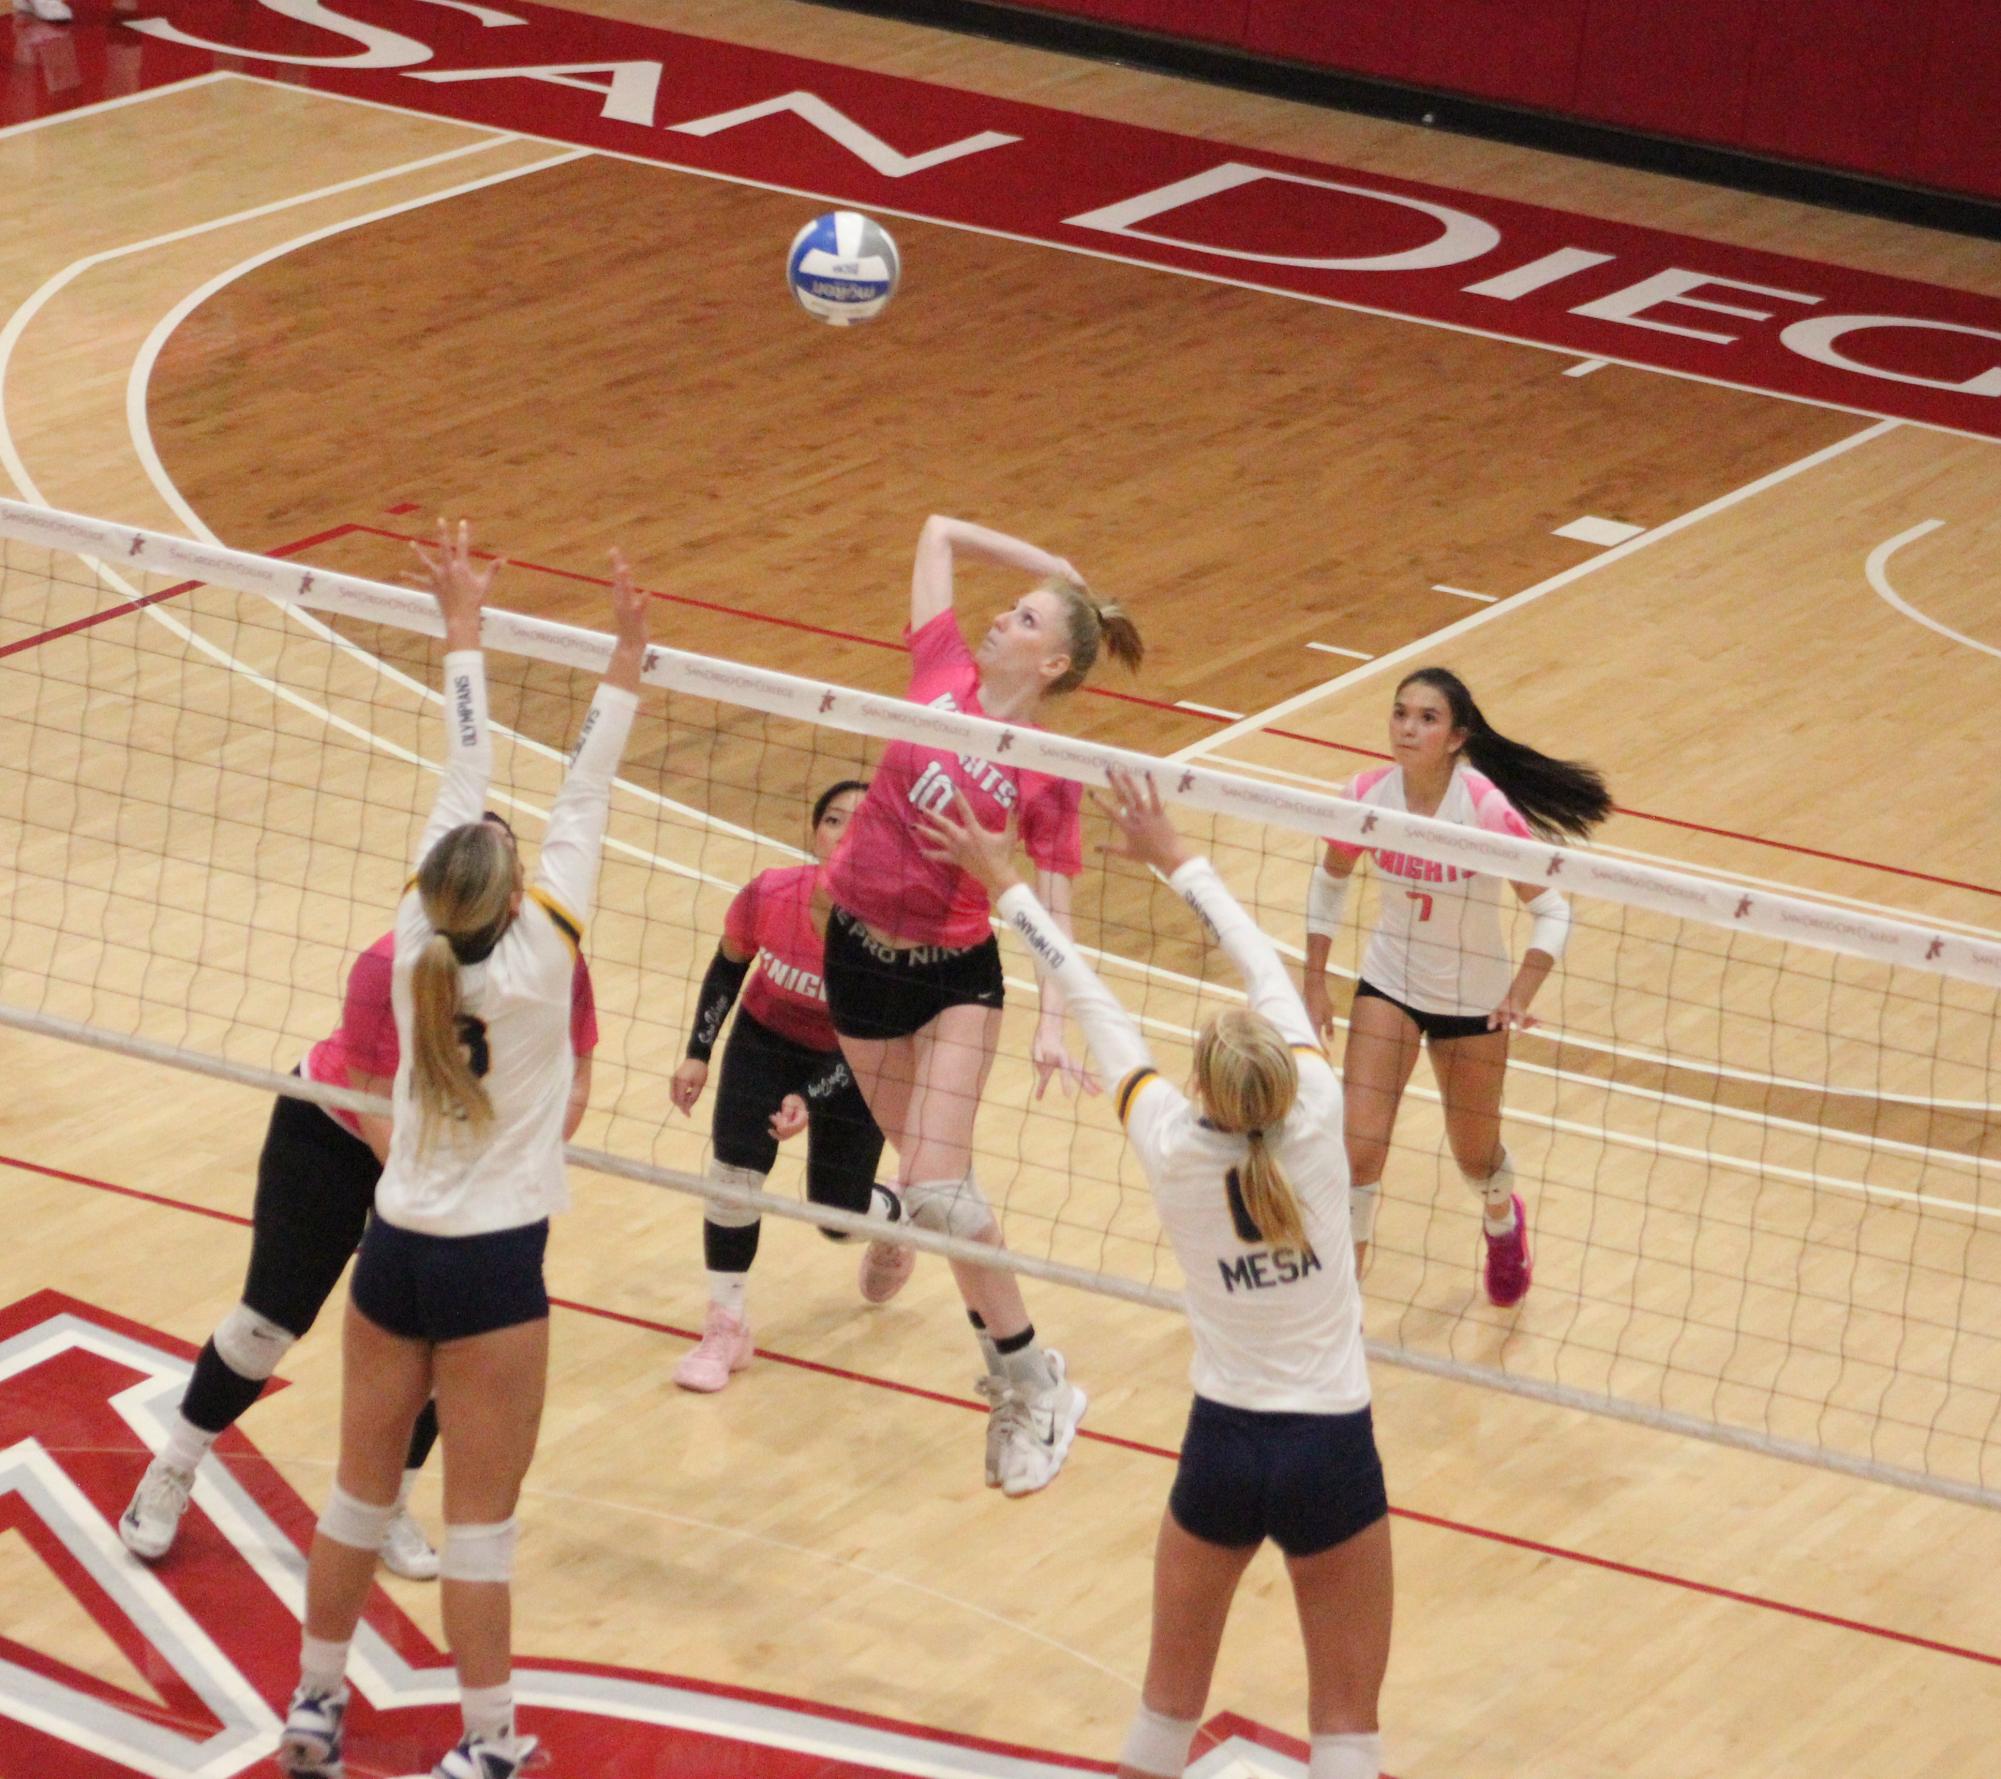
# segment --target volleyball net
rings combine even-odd
[[[1115,762],[1149,773],[1247,909],[1296,958],[1310,869],[1325,836],[1401,856],[1401,876],[1367,872],[1333,948],[1338,1064],[1357,959],[1377,893],[1420,894],[1426,870],[1476,872],[1566,892],[1571,938],[1507,1064],[1503,1132],[1533,1231],[1534,1288],[1508,1311],[1484,1299],[1480,1210],[1451,1156],[1436,1081],[1419,1061],[1396,1126],[1364,1294],[1373,1356],[2001,1506],[2001,1130],[1996,1121],[2001,942],[1649,866],[1586,847],[1553,847],[1351,804],[1296,784],[1159,759],[661,647],[615,793],[597,909],[586,938],[602,1025],[591,1109],[572,1155],[587,1166],[709,1196],[706,1102],[693,1123],[670,1110],[669,1087],[731,896],[760,869],[803,861],[813,796],[867,769],[890,737],[1099,784]],[[0,953],[0,1023],[328,1101],[288,1071],[337,1024],[347,965],[389,927],[436,784],[440,621],[427,595],[337,572],[0,501],[0,838],[10,861]],[[1009,1265],[1066,1283],[1172,1308],[1181,1280],[1107,1097],[1034,1096],[1028,1042],[1039,999],[1030,959],[1003,933],[1009,1008],[976,1128],[976,1170],[1006,1229]],[[1097,862],[1106,827],[1088,806],[1076,937],[1144,1031],[1168,1080],[1185,1077],[1194,1030],[1242,995],[1180,900],[1137,866]],[[486,617],[496,807],[532,853],[610,639],[513,612]],[[763,1207],[851,1231],[857,1220],[802,1200],[797,1142],[783,1146]],[[653,1276],[699,1265],[684,1231],[671,1252],[633,1256]],[[898,1226],[893,1237],[948,1252],[952,1239]],[[1517,957],[1529,922],[1502,896]]]

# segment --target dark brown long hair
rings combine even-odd
[[[1470,764],[1490,779],[1532,828],[1545,839],[1582,838],[1613,811],[1613,801],[1602,775],[1588,764],[1552,758],[1493,729],[1459,676],[1443,667],[1425,667],[1408,674],[1397,686],[1398,693],[1415,683],[1437,690],[1448,702],[1454,728],[1464,732],[1463,755]]]

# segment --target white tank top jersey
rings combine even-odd
[[[484,961],[460,969],[461,1031],[493,1105],[493,1120],[478,1137],[461,1125],[445,1123],[425,1150],[412,1083],[412,961],[435,932],[413,887],[397,910],[392,999],[401,1053],[394,1086],[394,1123],[389,1157],[376,1192],[376,1213],[393,1226],[436,1236],[465,1236],[527,1225],[568,1207],[562,1128],[574,1071],[570,1029],[573,972],[595,890],[611,786],[638,702],[628,691],[599,685],[551,815],[528,893],[516,918]],[[482,655],[464,650],[445,657],[447,761],[436,802],[415,857],[418,866],[447,831],[481,818],[492,764]]]
[[[1159,1076],[1136,1024],[1024,885],[1009,889],[998,904],[999,915],[1025,940],[1041,971],[1057,978],[1106,1078],[1118,1082],[1115,1104],[1156,1199],[1158,1214],[1186,1277],[1185,1304],[1195,1344],[1191,1381],[1198,1395],[1220,1404],[1264,1412],[1348,1413],[1369,1403],[1360,1296],[1354,1272],[1340,1082],[1318,1046],[1301,1000],[1274,946],[1237,903],[1206,858],[1186,862],[1169,880],[1242,972],[1252,1008],[1272,1021],[1296,1052],[1299,1094],[1271,1143],[1301,1206],[1310,1248],[1304,1256],[1273,1248],[1258,1236],[1231,1181],[1248,1152],[1247,1139],[1209,1127],[1183,1093]]]
[[[1387,996],[1423,1012],[1464,1017],[1486,1015],[1502,1004],[1516,970],[1499,918],[1501,879],[1383,848],[1370,852],[1377,874],[1378,914],[1362,958],[1360,974]],[[1523,838],[1533,837],[1525,821],[1491,781],[1462,763],[1457,766],[1434,818]],[[1351,793],[1353,800],[1378,808],[1406,812],[1402,770],[1393,766],[1359,774]],[[1337,853],[1357,858],[1364,849],[1330,841]]]

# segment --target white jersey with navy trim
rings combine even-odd
[[[1346,1413],[1370,1401],[1350,1230],[1340,1082],[1317,1044],[1303,1005],[1276,949],[1239,905],[1205,858],[1184,863],[1170,881],[1233,959],[1245,980],[1252,1008],[1272,1021],[1296,1051],[1299,1094],[1271,1144],[1300,1204],[1310,1245],[1305,1256],[1275,1249],[1258,1238],[1230,1181],[1246,1157],[1247,1140],[1209,1127],[1186,1097],[1158,1074],[1136,1024],[1024,886],[1013,887],[999,900],[998,913],[1027,943],[1042,972],[1056,977],[1102,1071],[1117,1083],[1116,1107],[1155,1196],[1159,1216],[1186,1277],[1185,1302],[1196,1349],[1190,1378],[1198,1395],[1221,1404],[1264,1412]]]
[[[484,961],[460,967],[461,1031],[493,1106],[493,1120],[477,1138],[461,1124],[443,1123],[426,1147],[412,1083],[412,964],[434,930],[413,887],[397,910],[392,999],[401,1053],[394,1089],[395,1112],[390,1154],[376,1193],[376,1213],[397,1227],[433,1235],[464,1236],[530,1224],[567,1207],[562,1128],[574,1074],[570,1027],[575,961],[594,896],[612,783],[638,702],[632,693],[600,685],[551,815],[532,881],[519,914]],[[481,819],[491,767],[482,656],[466,650],[446,656],[447,761],[436,802],[416,856],[418,865],[449,830]]]

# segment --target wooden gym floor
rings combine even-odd
[[[337,530],[309,559],[393,579],[407,533],[433,511],[469,512],[512,567],[502,602],[595,626],[603,551],[618,542],[661,591],[660,641],[894,691],[908,554],[923,514],[939,509],[1030,532],[1132,602],[1154,644],[1138,701],[1080,697],[1065,715],[1077,732],[1151,751],[1336,782],[1380,744],[1389,654],[1482,613],[1437,643],[1506,729],[1606,768],[1623,809],[1605,839],[1646,855],[1982,930],[2001,925],[1984,734],[1996,694],[1994,446],[1617,366],[1574,380],[1552,355],[928,224],[897,227],[913,280],[893,323],[848,342],[837,387],[809,381],[810,331],[782,306],[725,299],[769,283],[797,198],[231,78],[0,138],[6,493],[261,550]],[[666,1380],[702,1305],[695,1206],[638,1186],[583,1175],[551,1256],[559,1357],[526,1516],[516,1635],[520,1650],[755,1689],[1103,1762],[1115,1754],[1145,1656],[1150,1545],[1186,1400],[1184,1334],[1156,1312],[1039,1288],[1031,1301],[1094,1394],[1092,1433],[1048,1496],[1006,1505],[981,1489],[967,1347],[943,1270],[928,1264],[891,1312],[862,1314],[842,1255],[793,1225],[769,1226],[752,1287],[763,1360],[718,1400],[680,1396]],[[1390,1769],[1405,1779],[1747,1773],[1980,1772],[2001,1730],[2001,1524],[1989,1513],[1381,1367],[1378,1424],[1398,1507],[1399,1622],[1384,1713]],[[1385,173],[2001,294],[1994,246],[771,0],[683,0],[674,29]],[[0,1304],[49,1288],[196,1344],[236,1298],[245,1243],[199,1211],[246,1214],[265,1102],[242,1091],[5,1034],[0,1177]],[[1245,1584],[1211,1704],[1296,1734],[1304,1681],[1281,1570],[1267,1554]],[[321,1330],[243,1430],[315,1505],[334,1449],[338,1343]],[[0,1635],[123,1685],[131,1670],[0,1529]],[[1710,517],[1543,590],[1599,553],[1553,532],[1585,512],[1649,529],[1714,504]],[[639,1019],[645,988],[601,963],[613,1016]],[[1913,625],[1872,583],[1893,572],[1897,591],[1964,639]],[[389,1584],[435,1637],[435,1594]],[[712,927],[720,901],[683,898],[671,920]],[[1004,580],[966,577],[968,608],[1011,595]],[[333,968],[320,968],[298,1004],[330,1011]],[[697,355],[681,304],[704,308]]]

